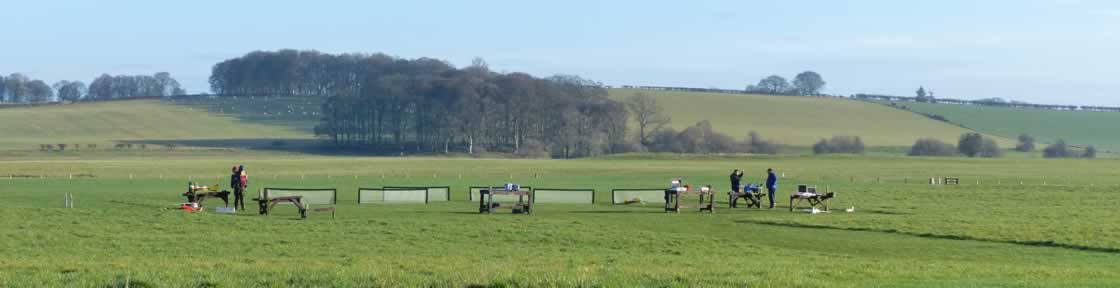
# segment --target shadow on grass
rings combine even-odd
[[[913,213],[902,212],[898,212],[885,210],[865,210],[864,212],[873,214],[890,215],[913,215]]]
[[[664,214],[667,212],[658,210],[659,211],[646,211],[624,210],[583,210],[581,211],[569,211],[566,213],[583,214],[656,214],[661,213],[659,214]]]
[[[1003,240],[980,238],[970,236],[926,233],[919,233],[899,231],[895,229],[877,229],[871,228],[839,227],[819,225],[752,220],[736,220],[735,223],[746,224],[752,224],[785,227],[796,228],[819,229],[883,233],[933,239],[971,241],[1039,247],[1059,248],[1101,253],[1120,254],[1120,248],[1098,247],[1064,243],[1059,243],[1051,240],[1041,241]]]

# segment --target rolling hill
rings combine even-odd
[[[225,147],[262,146],[274,139],[314,139],[311,130],[318,118],[318,103],[305,99],[282,99],[224,98],[175,101],[140,100],[0,109],[0,134],[5,135],[0,141],[0,150],[33,150],[44,144],[95,144],[105,147],[122,142],[174,143],[181,146],[202,146]],[[636,93],[645,93],[654,97],[671,113],[673,128],[680,130],[704,120],[710,120],[714,129],[743,140],[750,131],[758,131],[764,138],[775,140],[783,144],[806,147],[821,139],[836,135],[861,136],[868,147],[907,147],[920,137],[934,137],[951,143],[970,130],[906,111],[873,103],[830,98],[790,97],[624,89],[609,89],[611,99],[621,100]],[[1000,138],[1001,145],[1008,148],[1015,143],[1009,138]],[[1009,137],[1015,136],[1019,132],[991,134]],[[982,125],[965,125],[980,128],[989,127]],[[1047,134],[1039,133],[1040,138],[1047,139]]]
[[[680,130],[704,120],[709,120],[714,129],[738,139],[744,139],[751,130],[759,132],[764,138],[776,140],[784,144],[800,146],[810,146],[820,139],[837,135],[860,136],[868,147],[909,147],[919,138],[932,137],[955,144],[962,133],[972,131],[916,114],[872,103],[833,98],[789,97],[761,95],[639,90],[631,89],[610,89],[610,97],[620,101],[636,93],[643,93],[653,96],[670,114],[673,128]],[[1005,148],[1014,143],[1010,139],[1000,137],[999,141]]]
[[[1024,133],[1032,135],[1040,142],[1051,143],[1059,139],[1064,139],[1072,145],[1086,146],[1091,145],[1110,150],[1120,150],[1120,134],[1116,133],[1115,123],[1120,123],[1120,113],[1112,112],[1062,111],[1053,110],[966,105],[916,103],[909,102],[896,104],[916,112],[943,116],[950,122],[954,123],[989,134],[1012,138]]]
[[[118,141],[157,140],[211,140],[234,139],[309,139],[313,136],[306,131],[283,126],[253,123],[187,106],[169,104],[158,100],[132,100],[35,107],[25,107],[0,109],[0,149],[15,150],[25,150],[38,149],[40,144],[56,144],[60,143],[88,145],[92,144],[107,147]]]

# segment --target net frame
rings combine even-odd
[[[612,201],[612,205],[616,205],[625,204],[627,200],[625,199],[619,202],[619,192],[645,192],[658,193],[656,199],[657,200],[664,201],[664,197],[665,189],[661,188],[637,189],[635,188],[631,189],[612,189],[611,192]]]
[[[396,189],[406,189],[410,190],[415,189],[421,189],[425,190],[427,195],[427,199],[426,203],[435,202],[447,202],[451,200],[451,190],[450,186],[386,186],[381,188],[385,190]],[[433,197],[434,193],[438,193],[432,190],[435,189],[444,189],[443,193],[439,193],[444,195],[436,195],[438,196],[442,196],[444,200],[441,200],[437,197]]]
[[[534,204],[538,203],[541,194],[537,194],[545,191],[544,195],[550,194],[546,192],[583,192],[590,191],[590,203],[581,201],[582,202],[567,202],[563,201],[559,202],[539,202],[542,203],[571,204],[595,204],[597,191],[591,188],[586,189],[570,188],[533,188],[533,202]],[[546,201],[548,198],[546,195]]]
[[[370,188],[363,188],[359,187],[357,191],[357,204],[395,204],[418,203],[429,203],[430,201],[428,190],[424,187],[410,188],[390,187]],[[385,191],[423,191],[424,197],[424,201],[385,201]],[[381,197],[377,200],[367,200],[363,195],[365,191],[380,191]]]
[[[316,201],[309,201],[314,198],[300,199],[306,205],[314,204],[317,205],[336,205],[338,200],[337,193],[337,189],[333,188],[281,188],[265,187],[267,188],[262,188],[260,196],[264,199],[272,199],[273,197],[272,191],[286,191],[309,192],[323,192],[330,191],[331,195],[331,199],[329,203],[327,203]],[[278,203],[281,205],[294,205],[290,203]]]

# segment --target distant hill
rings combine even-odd
[[[661,105],[671,112],[672,126],[679,130],[703,120],[709,120],[715,129],[738,139],[744,139],[751,130],[758,131],[764,138],[773,139],[785,144],[800,146],[810,146],[820,139],[837,135],[860,136],[868,147],[911,146],[917,138],[932,137],[955,144],[962,133],[971,131],[951,124],[933,120],[923,116],[873,103],[845,99],[831,98],[668,91],[657,91],[630,89],[610,89],[610,98],[621,100],[636,93],[644,93],[656,97]],[[1014,143],[1008,139],[999,139],[1005,149]]]
[[[895,104],[920,113],[941,116],[954,123],[989,134],[1013,138],[1022,133],[1030,134],[1040,142],[1053,142],[1059,139],[1065,139],[1069,144],[1082,146],[1093,145],[1099,148],[1113,151],[1120,150],[1120,136],[1116,126],[1120,121],[1120,112],[1065,111],[1027,108],[1016,108],[970,105],[936,104],[909,102],[900,102]]]
[[[312,129],[320,117],[318,99],[289,97],[285,98],[238,98],[201,98],[169,100],[139,100],[11,108],[0,109],[0,150],[33,150],[44,144],[94,144],[103,149],[119,143],[170,144],[184,146],[220,147],[266,146],[275,140],[310,142],[314,139]],[[710,120],[714,129],[738,139],[744,139],[750,130],[758,131],[765,138],[775,140],[783,144],[808,147],[820,139],[838,135],[861,136],[868,147],[907,147],[920,137],[934,137],[954,144],[961,134],[970,130],[913,113],[873,103],[846,99],[691,92],[675,92],[626,89],[609,89],[610,97],[619,100],[639,92],[654,96],[671,114],[673,127],[679,130],[703,120]],[[1014,141],[1001,137],[1000,142],[1006,148],[1012,147]],[[996,134],[1013,137],[1019,132]]]
[[[100,148],[108,148],[120,141],[153,140],[193,140],[197,141],[235,139],[310,139],[314,135],[298,126],[281,126],[242,120],[190,106],[175,105],[159,100],[132,100],[121,101],[28,107],[4,108],[0,112],[0,149],[11,150],[26,150],[39,149],[39,145],[64,143],[69,145],[80,144],[84,147],[92,143]]]

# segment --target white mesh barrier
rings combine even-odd
[[[359,188],[358,193],[358,204],[379,203],[383,203],[383,188]]]
[[[361,204],[384,203],[424,203],[428,202],[427,193],[427,189],[423,188],[359,188],[358,203]]]
[[[443,202],[450,201],[450,187],[427,187],[428,199],[429,202]]]
[[[534,189],[534,203],[560,203],[583,204],[594,204],[595,189],[558,189],[541,188],[537,189]]]
[[[387,190],[392,189],[421,189],[426,190],[427,198],[427,202],[443,202],[450,201],[450,187],[446,186],[415,187],[406,187],[388,186],[383,188]]]
[[[337,197],[336,189],[304,189],[282,188],[264,188],[264,197],[271,199],[279,197],[292,196],[302,196],[301,202],[307,204],[332,205],[336,203]],[[286,204],[290,205],[290,203],[280,203],[282,204]]]
[[[382,196],[383,196],[382,201],[388,203],[393,202],[427,203],[427,189],[420,188],[422,189],[404,188],[400,189],[384,188]]]
[[[664,189],[614,189],[612,192],[612,203],[615,204],[644,203],[664,203],[664,195],[665,197]]]

